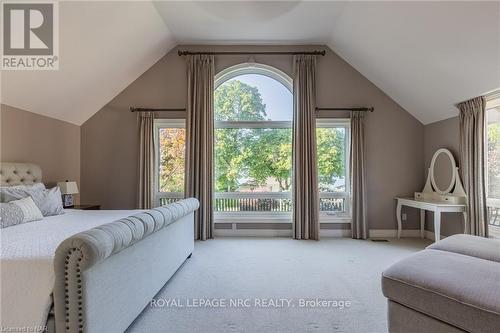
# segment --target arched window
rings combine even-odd
[[[261,64],[249,63],[245,63],[230,67],[216,75],[215,82],[215,121],[291,121],[293,110],[292,87],[292,79],[284,73],[273,67]]]
[[[252,63],[239,65],[228,68],[216,76],[214,97],[215,129],[214,155],[215,167],[215,188],[216,196],[215,207],[216,213],[233,213],[270,212],[287,214],[291,213],[291,199],[292,141],[291,124],[293,112],[292,80],[284,73],[270,66]]]
[[[231,67],[217,74],[215,78],[214,103],[215,132],[214,137],[214,178],[213,187],[215,194],[214,210],[217,222],[237,223],[248,217],[247,221],[259,223],[266,221],[291,223],[292,202],[291,198],[292,182],[292,130],[293,106],[292,79],[278,69],[262,64],[246,63]],[[350,185],[349,180],[349,119],[319,118],[317,122],[317,160],[320,203],[320,221],[325,222],[335,220],[350,221],[349,212]],[[155,184],[157,204],[164,204],[184,198],[185,119],[157,119],[155,134],[157,153]]]

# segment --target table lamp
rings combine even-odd
[[[67,180],[63,182],[58,182],[57,185],[60,188],[62,196],[63,206],[65,208],[70,208],[74,206],[73,195],[78,193],[78,189],[77,184],[75,181],[69,181]]]

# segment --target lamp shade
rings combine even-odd
[[[77,194],[78,192],[78,190],[77,183],[73,181],[66,181],[64,182],[58,182],[57,185],[60,189],[61,190],[61,194]]]

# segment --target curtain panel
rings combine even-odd
[[[459,119],[460,121],[460,164],[461,174],[465,191],[467,195],[467,215],[469,228],[467,232],[473,235],[488,237],[488,227],[486,202],[485,167],[485,110],[486,102],[484,97],[478,97],[458,104],[457,107],[460,111]]]
[[[293,181],[294,185],[293,192],[293,238],[298,239],[306,239],[319,240],[319,200],[317,166],[316,135],[316,92],[315,81],[316,57],[309,55],[296,55],[293,60],[294,64],[293,98],[294,102],[293,119]]]
[[[186,170],[185,193],[187,197],[196,197],[200,203],[200,207],[195,213],[195,239],[204,240],[213,238],[213,178],[213,152],[214,130],[214,102],[213,98],[214,90],[214,57],[207,55],[189,55],[187,59],[187,72],[188,90],[186,136]]]
[[[352,238],[357,239],[365,239],[368,237],[367,214],[367,206],[366,201],[367,197],[366,190],[366,166],[365,155],[364,112],[356,111],[351,113],[351,138],[350,157],[352,205]]]
[[[139,184],[138,209],[148,209],[153,207],[154,203],[154,190],[153,186],[154,180],[154,163],[155,159],[154,136],[154,112],[138,112],[139,130]]]

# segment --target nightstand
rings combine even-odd
[[[100,205],[75,205],[72,207],[67,207],[70,209],[87,210],[100,210]]]

